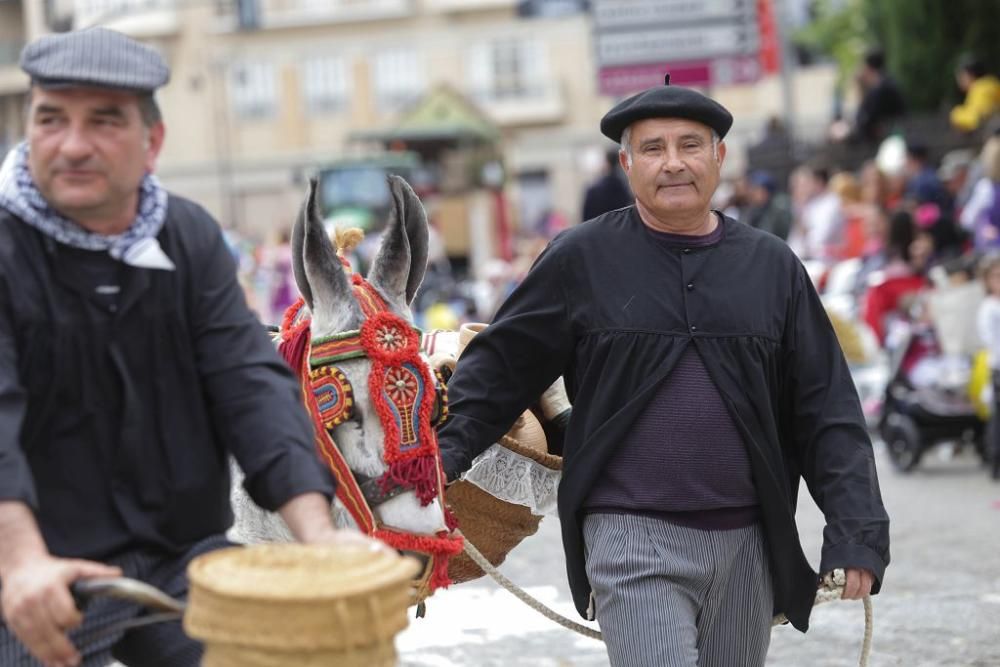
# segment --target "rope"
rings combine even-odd
[[[517,586],[497,570],[472,544],[466,537],[464,543],[464,551],[475,563],[487,573],[503,588],[510,592],[523,602],[546,617],[564,627],[587,637],[603,641],[601,632],[566,618],[552,610]]]
[[[817,591],[813,606],[840,599],[846,582],[846,575],[843,569],[836,569],[823,577],[822,584]],[[867,667],[871,649],[873,630],[873,610],[870,596],[865,596],[863,600],[865,623],[865,627],[859,661],[859,667]],[[784,614],[779,614],[772,620],[772,626],[788,623]]]
[[[556,623],[589,638],[604,641],[601,632],[566,618],[543,604],[512,582],[495,568],[465,536],[464,540],[464,552],[498,584],[530,607]],[[816,595],[813,606],[841,598],[846,580],[846,575],[843,569],[836,569],[824,577]],[[858,667],[867,667],[871,649],[873,629],[873,614],[870,596],[864,596],[863,601],[865,620],[865,627]],[[772,626],[784,624],[788,622],[784,614],[778,614],[772,621]]]

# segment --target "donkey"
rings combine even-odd
[[[422,556],[427,565],[417,585],[418,602],[442,586],[483,576],[464,549],[453,510],[463,517],[465,533],[481,545],[489,542],[488,559],[496,566],[519,541],[536,530],[542,514],[553,513],[562,460],[547,453],[542,425],[527,411],[501,443],[492,445],[448,495],[449,507],[444,504],[444,479],[433,428],[447,415],[443,376],[432,371],[427,358],[433,358],[435,368],[454,368],[454,360],[475,329],[436,333],[422,339],[413,327],[410,306],[425,272],[428,249],[428,225],[422,204],[404,179],[391,175],[392,208],[382,242],[366,280],[349,272],[323,227],[317,208],[315,180],[297,219],[292,236],[294,278],[304,299],[290,310],[282,326],[282,352],[303,381],[304,398],[317,425],[317,449],[338,478],[338,493],[331,509],[337,526],[353,526],[402,550]],[[292,539],[281,519],[254,506],[240,484],[234,484],[232,502],[237,521],[229,537],[241,543]],[[547,421],[563,428],[570,411],[561,380],[541,397],[540,408]],[[506,506],[501,523],[481,498],[489,496]]]
[[[317,185],[314,179],[294,226],[292,240],[294,278],[308,310],[310,336],[313,343],[350,331],[360,330],[368,318],[354,292],[358,278],[350,275],[324,229],[317,206]],[[392,196],[392,208],[380,247],[366,280],[387,310],[408,323],[412,322],[410,306],[425,272],[428,249],[427,219],[421,203],[406,181],[397,176],[389,176],[389,184]],[[353,389],[349,414],[342,414],[330,424],[329,434],[350,470],[362,486],[380,496],[373,480],[383,479],[389,470],[384,451],[386,433],[368,389],[373,360],[362,355],[338,361],[337,368],[347,381],[339,384]],[[425,536],[440,535],[450,529],[442,496],[420,498],[417,489],[397,487],[371,508],[378,523],[387,528]],[[239,484],[234,484],[232,502],[237,521],[230,537],[243,542],[288,540],[291,536],[279,518],[256,507]],[[341,526],[358,525],[339,498],[332,509],[336,523]]]

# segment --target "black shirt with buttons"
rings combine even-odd
[[[801,262],[781,239],[723,216],[713,239],[684,239],[679,247],[650,231],[632,206],[597,217],[557,235],[498,311],[491,325],[473,340],[449,383],[449,421],[439,429],[440,450],[449,479],[469,467],[473,458],[506,432],[517,417],[561,374],[574,407],[564,443],[559,512],[570,585],[577,610],[585,615],[590,594],[581,524],[588,497],[630,433],[675,370],[688,368],[693,348],[746,449],[774,576],[775,610],[784,612],[795,627],[805,631],[815,595],[817,575],[804,555],[793,517],[800,480],[805,479],[827,520],[819,568],[825,572],[838,567],[861,567],[873,571],[879,587],[889,558],[888,518],[879,494],[871,443],[853,380],[825,310]]]
[[[306,491],[333,494],[332,478],[315,456],[312,427],[303,407],[298,383],[247,306],[236,277],[234,262],[217,224],[194,203],[172,196],[168,200],[168,218],[157,239],[177,268],[173,271],[130,267],[103,253],[64,246],[0,208],[0,501],[21,501],[33,509],[47,547],[53,555],[103,560],[137,547],[179,554],[207,537],[224,533],[231,524],[229,458],[232,453],[246,474],[245,486],[259,506],[273,510]]]

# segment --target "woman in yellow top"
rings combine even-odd
[[[950,115],[950,122],[957,129],[967,132],[976,131],[983,122],[1000,109],[1000,79],[986,71],[985,65],[980,60],[968,60],[961,64],[956,74],[958,84],[965,94],[964,103],[953,108]]]

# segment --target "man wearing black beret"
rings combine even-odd
[[[447,476],[454,480],[557,376],[563,375],[574,406],[565,441],[559,508],[570,585],[578,612],[599,622],[613,666],[748,667],[764,665],[773,614],[783,613],[796,628],[806,631],[819,577],[803,554],[793,520],[799,480],[804,479],[827,520],[819,570],[846,569],[845,599],[860,598],[879,589],[889,557],[888,518],[881,501],[872,450],[856,391],[836,338],[806,271],[782,240],[723,216],[710,206],[727,150],[722,140],[733,123],[729,111],[705,95],[668,84],[620,102],[601,121],[601,132],[621,145],[620,160],[636,198],[634,206],[601,215],[556,237],[498,312],[493,323],[472,341],[449,384],[450,418],[438,435]]]
[[[32,79],[26,140],[10,152],[0,168],[0,603],[0,665],[106,665],[112,660],[148,667],[199,665],[202,649],[174,623],[120,629],[139,614],[137,607],[108,599],[95,600],[80,615],[70,594],[69,584],[81,578],[122,574],[152,583],[176,598],[186,595],[185,565],[198,554],[229,545],[224,534],[232,522],[228,453],[234,455],[245,473],[246,490],[261,507],[279,511],[298,540],[329,543],[352,538],[334,529],[328,511],[334,483],[314,454],[312,429],[299,397],[298,385],[243,300],[232,258],[217,223],[198,205],[166,192],[152,173],[166,133],[153,93],[169,79],[169,69],[159,53],[114,31],[97,28],[40,38],[24,48],[20,64]]]

